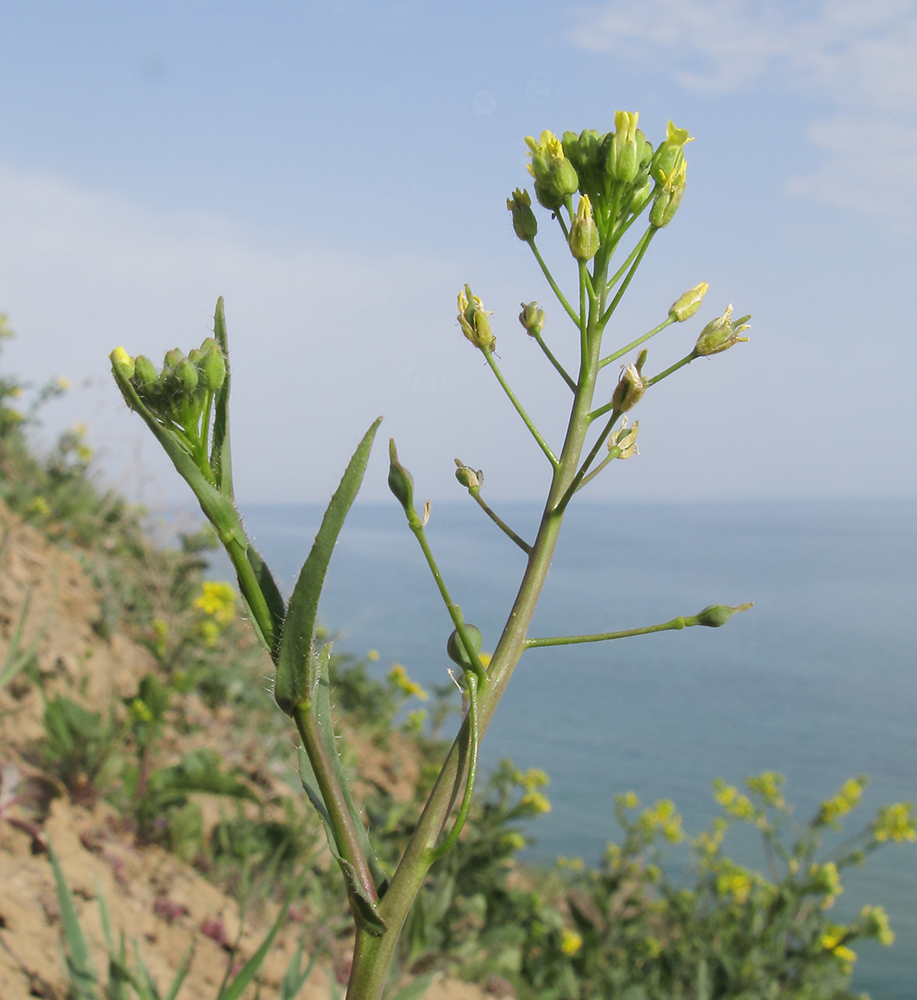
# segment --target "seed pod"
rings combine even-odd
[[[458,631],[454,630],[447,641],[447,653],[451,660],[466,671],[476,669],[468,655]],[[480,652],[482,641],[482,634],[476,626],[464,622],[464,627],[476,655]]]
[[[536,301],[529,303],[521,303],[522,311],[519,316],[519,321],[526,331],[531,336],[538,336],[544,328],[545,322],[545,315],[544,310],[539,307]]]

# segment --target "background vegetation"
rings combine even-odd
[[[538,825],[529,821],[550,808],[541,771],[520,772],[507,760],[494,772],[477,799],[458,847],[434,867],[403,935],[390,989],[420,994],[438,971],[479,983],[493,994],[545,1000],[793,997],[808,1000],[848,997],[857,940],[870,937],[890,945],[894,937],[880,906],[867,906],[851,924],[832,922],[831,906],[842,890],[841,873],[884,844],[916,839],[913,804],[889,805],[845,842],[825,853],[822,838],[856,808],[866,778],[852,778],[804,824],[794,821],[777,774],[750,777],[742,790],[715,782],[714,794],[722,812],[709,829],[688,837],[671,801],[642,808],[632,792],[617,799],[621,835],[596,869],[567,858],[550,868],[530,868],[518,860]],[[103,641],[123,632],[149,650],[152,666],[129,695],[102,705],[88,702],[80,685],[44,696],[43,737],[22,750],[28,773],[4,772],[0,818],[33,832],[36,851],[42,847],[41,821],[54,794],[78,803],[109,802],[138,844],[159,844],[234,895],[242,909],[282,894],[302,870],[308,872],[294,903],[307,953],[323,955],[345,980],[350,920],[330,856],[292,770],[286,721],[265,693],[266,658],[240,620],[233,586],[207,579],[207,551],[215,545],[209,530],[180,535],[175,549],[151,542],[146,514],[97,482],[84,428],[73,428],[45,452],[30,443],[41,406],[67,388],[61,379],[35,390],[4,374],[0,378],[0,498],[13,514],[77,557],[99,593],[98,614],[91,627]],[[388,863],[398,858],[446,751],[439,729],[460,700],[449,687],[427,694],[397,665],[382,671],[371,653],[364,659],[337,655],[332,665],[343,758],[359,756],[365,779],[356,791]],[[33,650],[22,638],[30,612],[27,599],[0,663],[0,685],[14,696],[46,684]],[[725,839],[736,824],[753,827],[762,837],[761,871],[739,865],[726,853]],[[255,740],[244,767],[227,764],[218,742],[243,732]],[[693,860],[688,873],[665,864],[665,845],[688,839]],[[219,927],[200,928],[207,936],[225,935],[227,969],[236,961],[236,946]],[[81,997],[70,940],[71,994]],[[112,961],[129,964],[112,940]]]

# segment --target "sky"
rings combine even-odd
[[[0,2],[0,304],[18,338],[5,346],[0,365],[36,383],[65,374],[74,388],[45,410],[45,437],[81,421],[109,480],[147,504],[182,502],[189,496],[136,415],[128,414],[110,379],[107,355],[117,345],[159,360],[168,348],[197,346],[211,331],[215,299],[225,297],[233,373],[232,426],[239,503],[327,499],[363,431],[380,413],[423,497],[460,501],[453,458],[484,470],[486,498],[534,501],[546,490],[549,467],[456,322],[456,294],[467,281],[490,310],[502,368],[549,440],[559,445],[570,395],[517,322],[520,301],[539,300],[547,310],[546,339],[569,360],[576,340],[525,245],[514,237],[504,199],[527,181],[524,137],[544,130],[612,129],[615,110],[640,111],[640,127],[657,144],[670,119],[691,132],[687,193],[676,218],[655,241],[607,337],[623,345],[657,324],[680,293],[705,279],[711,288],[699,315],[653,340],[647,371],[657,371],[688,352],[702,325],[730,304],[753,317],[749,343],[691,365],[657,387],[639,404],[640,457],[614,464],[590,485],[588,499],[637,501],[912,496],[917,493],[915,279],[917,213],[917,1],[857,0],[821,3],[732,0],[618,0],[598,3],[262,2],[195,0],[124,3]],[[542,215],[541,247],[567,288],[574,271],[567,251]],[[377,446],[362,496],[373,501],[387,497],[385,448]]]

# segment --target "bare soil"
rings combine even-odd
[[[40,845],[45,837],[54,847],[74,897],[96,968],[106,982],[107,957],[100,920],[99,894],[107,904],[116,941],[123,932],[130,957],[136,946],[163,992],[189,949],[193,949],[192,967],[178,998],[214,998],[227,968],[229,944],[240,930],[238,904],[194,868],[157,846],[139,843],[129,823],[104,801],[76,803],[59,787],[46,818],[29,831],[32,818],[14,804],[0,814],[0,1000],[24,1000],[31,997],[65,1000],[69,992],[61,954],[61,918],[50,863]],[[38,637],[37,667],[46,696],[62,693],[99,712],[136,690],[138,679],[156,668],[150,653],[121,633],[100,639],[90,624],[99,618],[99,597],[74,555],[54,546],[0,505],[0,664],[4,663],[27,599],[30,605],[22,646]],[[44,699],[37,685],[21,677],[0,691],[0,769],[27,777],[40,774],[35,749],[43,734]],[[256,737],[238,733],[232,717],[212,718],[202,738],[228,759],[268,773],[261,780],[282,782],[258,756]],[[301,912],[292,908],[261,973],[261,998],[276,996],[290,958],[307,925]],[[412,764],[394,746],[387,757],[368,745],[358,746],[363,774],[389,786],[397,797],[410,794]],[[301,995],[306,1000],[340,996],[346,942],[339,942],[338,957],[320,961]],[[271,902],[246,917],[237,962],[244,962],[257,948],[279,909]],[[431,1000],[480,1000],[482,991],[461,982],[439,980],[424,995]],[[187,710],[206,713],[204,706],[194,703]]]

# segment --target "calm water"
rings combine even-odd
[[[551,776],[552,812],[533,823],[535,860],[578,855],[595,862],[614,833],[613,795],[631,788],[646,802],[672,797],[681,808],[688,831],[697,833],[714,815],[709,783],[715,775],[733,782],[766,769],[786,774],[788,798],[803,819],[848,776],[866,772],[872,778],[860,817],[884,803],[917,797],[917,500],[711,505],[581,506],[569,516],[531,635],[605,631],[659,622],[716,603],[755,602],[755,608],[719,629],[700,628],[601,644],[530,651],[522,662],[483,745],[486,763],[510,755],[519,767],[543,767]],[[342,634],[337,648],[359,654],[378,648],[380,671],[398,660],[424,685],[444,683],[448,662],[443,647],[451,627],[399,508],[393,504],[355,507],[339,542],[321,605],[323,621]],[[523,566],[523,555],[470,504],[435,507],[428,534],[453,595],[493,649]],[[846,878],[847,890],[835,906],[836,919],[850,918],[868,901],[885,905],[899,938],[891,949],[861,945],[855,985],[878,998],[917,998],[917,848],[906,845],[888,847]],[[249,508],[246,526],[289,592],[321,518],[318,506]],[[522,535],[532,535],[539,515],[536,507],[516,506],[500,511]],[[735,846],[737,855],[756,867],[764,860],[746,843]]]

